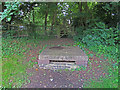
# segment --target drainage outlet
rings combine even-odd
[[[56,70],[61,69],[70,69],[68,70],[73,69],[74,69],[78,67],[75,63],[75,61],[71,61],[59,60],[49,60],[49,64],[44,67],[47,69],[54,69],[54,70],[58,69]]]
[[[40,68],[49,69],[69,69],[74,68],[72,69],[77,68],[80,66],[87,66],[88,58],[88,56],[78,47],[68,46],[64,47],[66,46],[62,47],[64,46],[56,46],[52,47],[47,47],[40,53],[38,63],[40,67]]]

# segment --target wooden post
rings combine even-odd
[[[8,30],[10,30],[10,25],[8,23]]]
[[[20,27],[19,26],[21,25],[18,25],[18,31],[17,34],[19,38]]]

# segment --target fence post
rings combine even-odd
[[[8,23],[8,30],[10,30],[10,27]]]
[[[18,37],[19,37],[20,28],[19,27],[21,25],[18,25],[18,32],[17,31],[18,35],[17,33]]]
[[[10,37],[11,35],[10,25],[11,24],[7,23],[7,27],[8,25],[7,30],[10,31]]]

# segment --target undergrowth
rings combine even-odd
[[[101,78],[101,81],[93,80],[91,78],[91,82],[86,81],[84,84],[84,88],[117,88],[118,86],[118,61],[119,63],[118,50],[119,42],[116,45],[116,40],[119,41],[118,34],[119,35],[120,35],[120,31],[119,33],[118,29],[114,28],[105,29],[105,25],[106,24],[102,23],[98,23],[98,27],[97,28],[93,28],[85,30],[83,35],[85,35],[81,38],[80,36],[74,38],[76,41],[76,46],[80,47],[88,56],[89,57],[93,57],[93,55],[95,55],[100,58],[101,56],[102,55],[103,55],[105,60],[108,59],[109,65],[107,65],[103,68],[107,69],[107,72],[110,74],[106,76],[107,77]],[[88,51],[85,50],[86,47],[89,50],[94,52],[93,54],[89,54]],[[100,28],[99,26],[101,24]]]

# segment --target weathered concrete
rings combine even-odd
[[[69,69],[74,68],[74,69],[80,66],[87,66],[88,59],[87,55],[78,47],[76,46],[72,47],[74,46],[63,46],[65,47],[61,46],[57,46],[55,47],[48,47],[44,50],[42,52],[39,56],[39,58],[38,63],[41,68],[50,69],[67,69],[65,68]]]

